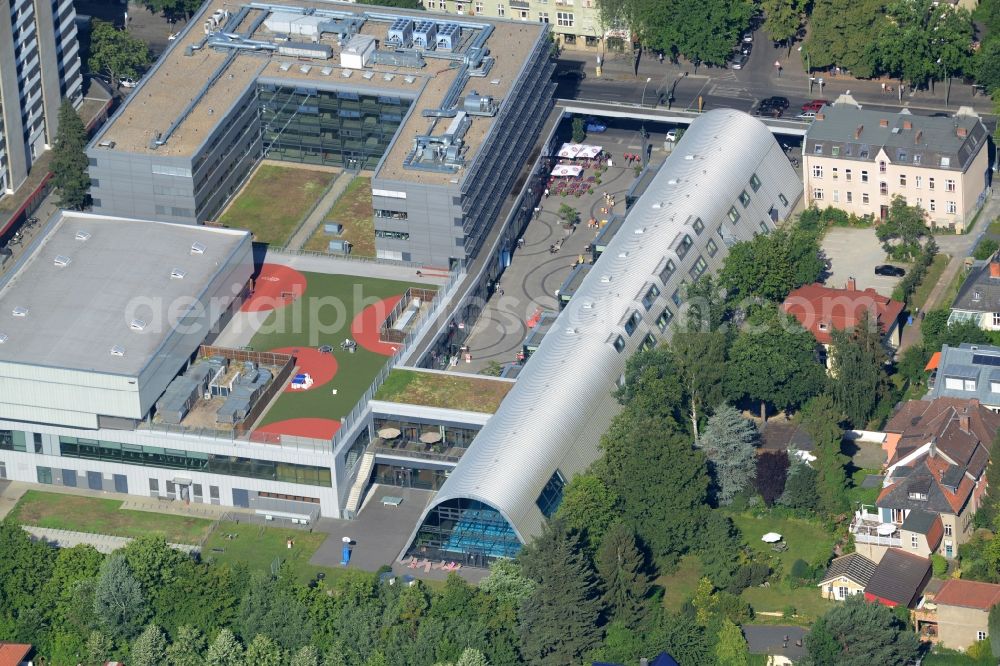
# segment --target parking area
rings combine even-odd
[[[875,275],[874,267],[889,262],[872,228],[865,229],[834,227],[828,230],[822,244],[822,248],[831,263],[831,273],[826,282],[827,286],[840,289],[846,285],[848,278],[855,278],[858,289],[874,288],[879,294],[889,296],[901,278]]]

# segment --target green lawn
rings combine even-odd
[[[950,259],[948,255],[938,253],[935,257],[924,278],[915,290],[912,296],[912,304],[917,307],[923,309],[927,299],[931,292],[938,282]]]
[[[352,409],[386,362],[388,357],[365,350],[360,345],[353,355],[339,349],[340,342],[352,336],[350,330],[353,319],[365,306],[387,297],[403,294],[410,285],[403,282],[338,275],[304,273],[307,280],[306,292],[297,305],[273,311],[250,343],[255,351],[267,351],[275,348],[332,346],[338,365],[337,374],[328,385],[301,392],[284,392],[266,414],[259,425],[300,417],[339,419]],[[337,395],[332,394],[332,388],[337,388]]]
[[[196,544],[206,535],[213,521],[178,515],[120,509],[122,502],[118,500],[96,498],[28,490],[11,512],[12,519],[22,524],[50,528],[126,537],[137,537],[151,534],[161,536],[171,543]]]
[[[667,575],[662,575],[655,580],[654,584],[664,589],[663,603],[667,609],[676,612],[680,610],[685,601],[693,597],[702,573],[702,565],[697,555],[686,555],[681,559],[676,571]]]
[[[935,307],[940,308],[949,308],[956,298],[961,287],[968,275],[968,272],[963,265],[955,275],[945,292],[938,301]]]
[[[335,177],[336,173],[267,164],[262,164],[218,221],[223,226],[250,230],[257,242],[279,245],[284,245]]]
[[[795,560],[800,559],[812,564],[825,557],[831,556],[835,536],[826,532],[822,526],[806,520],[793,518],[783,518],[768,516],[758,518],[750,514],[738,514],[730,516],[742,533],[745,540],[751,548],[769,555],[775,555],[782,561],[784,574],[789,572]],[[783,541],[789,546],[786,551],[779,553],[772,552],[772,546],[761,541],[761,537],[767,532],[777,532],[783,536]]]
[[[847,490],[851,506],[858,504],[874,505],[881,490],[880,486],[872,488],[861,488],[861,484],[868,474],[881,474],[880,469],[857,469],[852,476],[852,487]]]
[[[996,236],[1000,236],[1000,216],[991,222],[988,228],[988,233]]]
[[[374,221],[372,205],[371,178],[359,176],[352,180],[326,216],[324,222],[329,223],[337,222],[344,226],[344,233],[336,238],[350,241],[352,245],[351,254],[367,257],[375,257]],[[321,252],[327,252],[329,241],[335,238],[325,233],[322,224],[304,246],[305,250]]]
[[[265,526],[251,523],[220,522],[205,544],[202,553],[203,558],[221,563],[242,563],[252,570],[270,571],[272,562],[278,557],[300,580],[307,581],[319,570],[330,571],[326,568],[310,565],[309,560],[326,538],[326,534],[295,529]],[[288,537],[294,540],[293,548],[288,549],[286,543]],[[236,535],[231,540],[226,535]]]
[[[375,399],[386,401],[489,413],[494,413],[502,400],[514,385],[510,382],[452,374],[446,374],[394,369],[376,394]]]
[[[759,587],[748,588],[741,595],[751,605],[756,613],[783,612],[788,606],[795,607],[795,617],[789,618],[757,615],[757,621],[771,621],[808,626],[830,609],[835,602],[821,598],[819,586],[813,585],[792,589],[783,581],[765,588]]]

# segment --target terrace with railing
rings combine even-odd
[[[850,525],[850,531],[856,542],[889,547],[901,547],[901,539],[897,525],[890,523],[884,523],[878,515],[862,509],[857,511]]]

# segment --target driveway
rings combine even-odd
[[[900,278],[874,275],[874,266],[887,262],[887,257],[876,237],[874,229],[869,228],[865,229],[834,227],[829,229],[822,242],[822,248],[831,263],[831,273],[826,282],[827,286],[834,288],[844,288],[849,277],[855,278],[858,289],[874,288],[879,294],[890,296]]]

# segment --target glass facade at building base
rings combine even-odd
[[[522,546],[513,528],[496,509],[476,500],[460,498],[444,502],[434,507],[421,526],[408,552],[412,556],[455,561],[474,566],[486,566],[495,559],[516,557]]]

